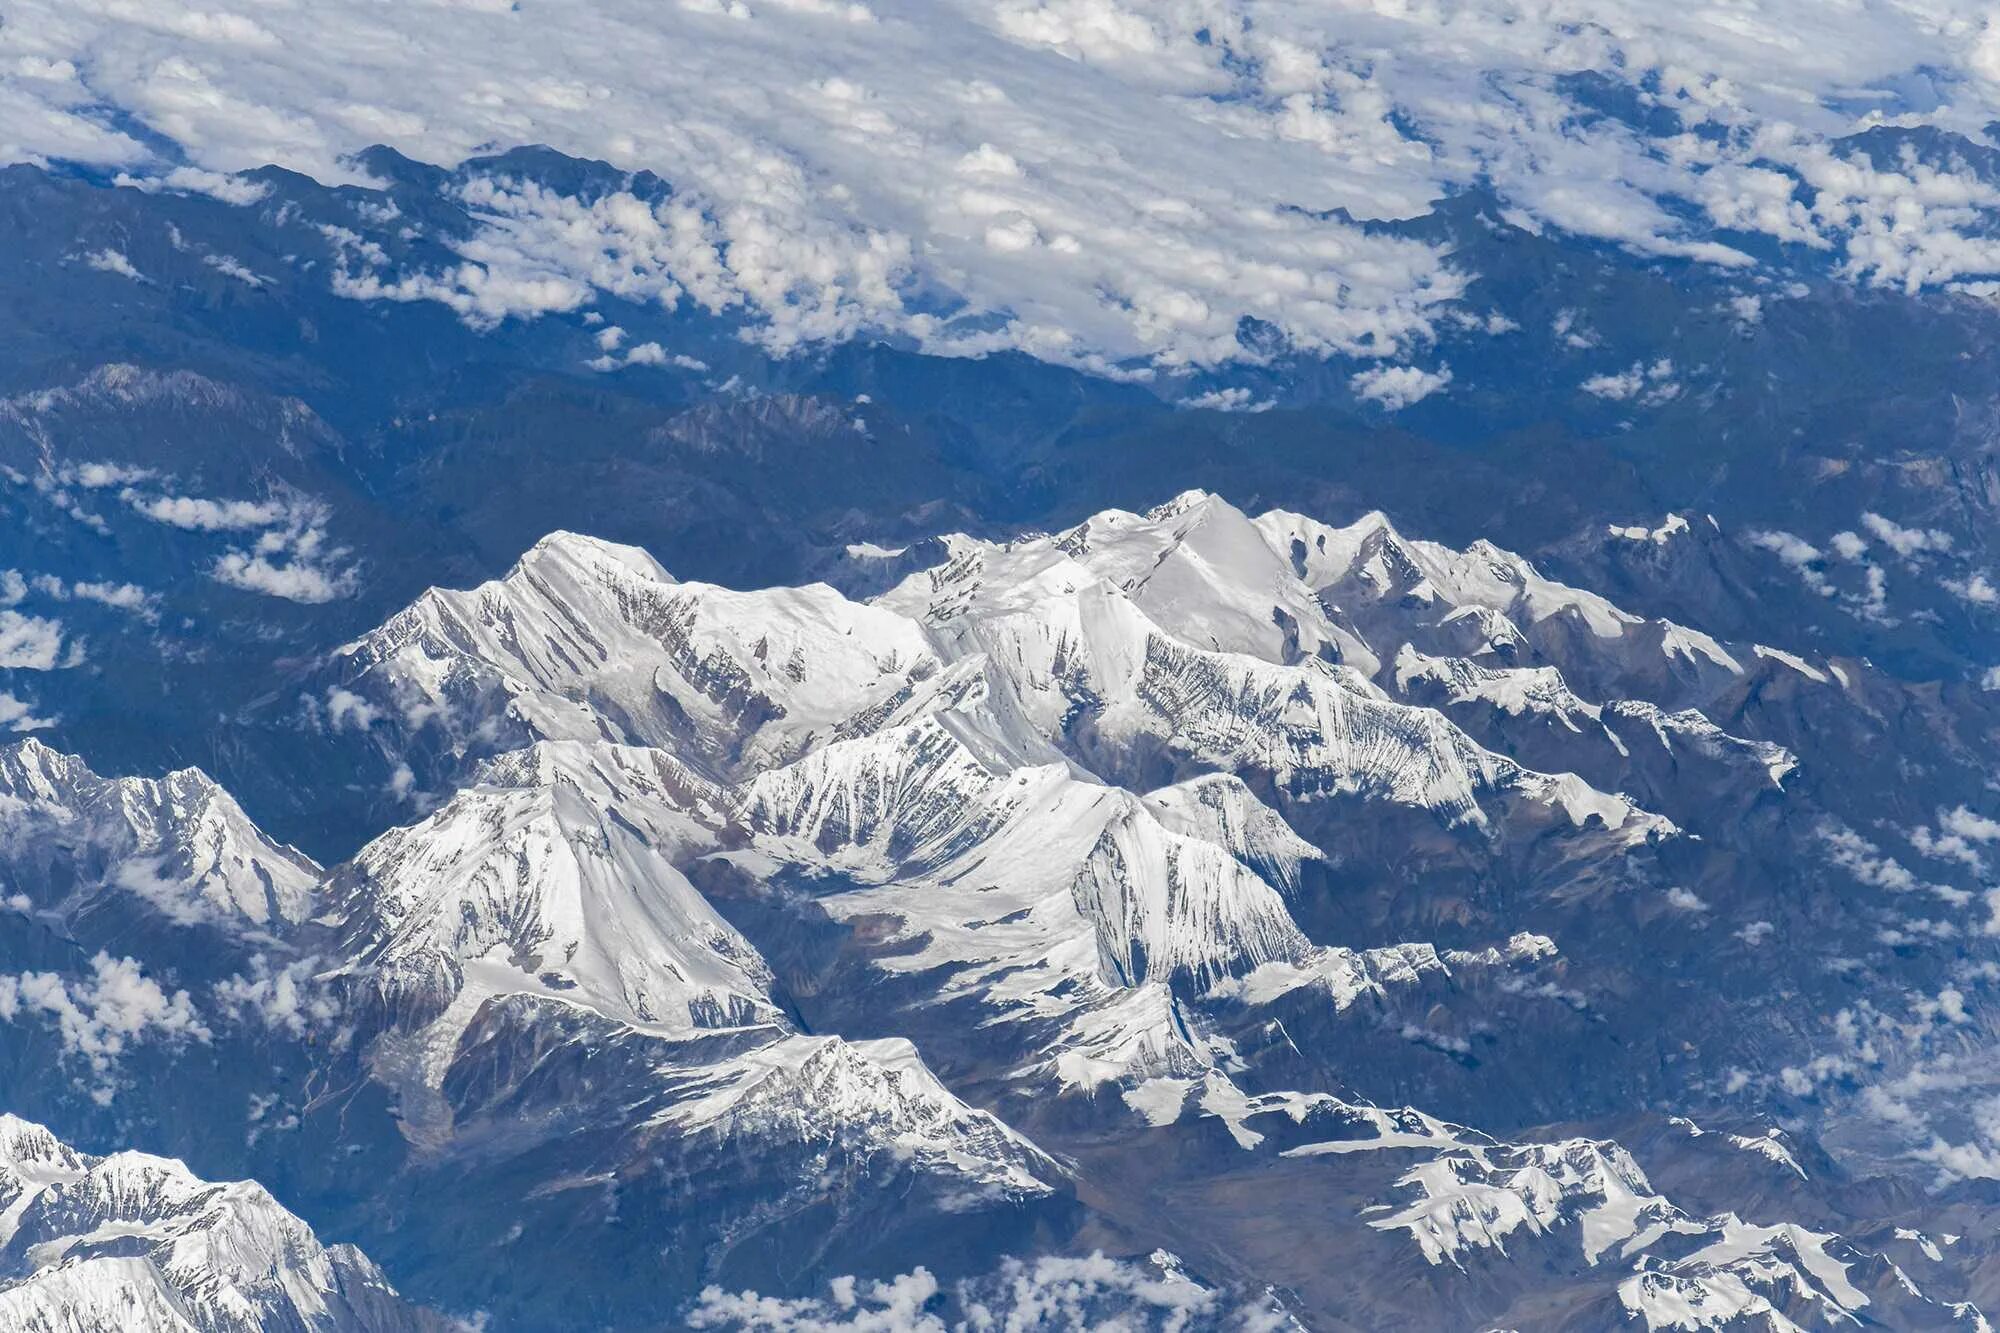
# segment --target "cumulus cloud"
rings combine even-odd
[[[132,1046],[148,1040],[208,1042],[212,1035],[184,990],[168,993],[130,957],[115,958],[100,951],[92,960],[88,977],[41,971],[0,975],[0,1020],[11,1023],[24,1014],[41,1014],[55,1022],[65,1056],[80,1057],[91,1071],[93,1099],[106,1105],[115,1097],[115,1070],[121,1056]]]
[[[1622,372],[1595,375],[1583,381],[1579,387],[1584,393],[1611,401],[1635,401],[1644,406],[1658,406],[1679,396],[1681,386],[1673,379],[1674,365],[1671,360],[1662,358],[1649,363],[1637,362]]]
[[[1418,402],[1445,388],[1453,379],[1448,366],[1431,371],[1411,366],[1378,366],[1361,371],[1351,377],[1350,386],[1356,396],[1393,412]]]
[[[1193,396],[1182,401],[1180,407],[1192,410],[1259,413],[1270,409],[1275,403],[1268,399],[1258,400],[1250,389],[1239,386],[1212,390]]]
[[[210,576],[228,586],[296,602],[316,604],[351,595],[359,583],[358,570],[344,563],[350,552],[332,542],[326,527],[331,515],[323,502],[291,494],[257,501],[146,493],[127,487],[120,497],[138,513],[154,521],[194,533],[258,534],[252,544],[224,551],[210,566]]]
[[[1836,590],[1818,567],[1825,555],[1820,549],[1796,534],[1781,530],[1754,530],[1745,533],[1745,540],[1752,545],[1772,553],[1786,566],[1794,571],[1810,590],[1822,596],[1834,596]]]
[[[178,166],[160,175],[144,176],[122,173],[115,177],[115,184],[151,193],[162,192],[204,195],[235,206],[248,206],[261,201],[271,191],[268,185],[243,179],[235,175],[189,166]],[[194,68],[184,61],[178,66],[168,66],[177,72]],[[160,13],[174,13],[163,8]]]
[[[1705,913],[1708,909],[1708,903],[1694,892],[1683,887],[1676,886],[1668,889],[1665,896],[1668,904],[1676,910],[1693,913]]]
[[[57,576],[46,574],[27,576],[16,570],[0,569],[0,606],[18,605],[32,593],[50,600],[65,602],[90,602],[132,613],[148,620],[156,618],[155,599],[149,592],[135,584],[106,581],[67,581]]]
[[[1985,607],[2000,604],[2000,591],[1983,572],[1975,572],[1963,580],[1949,578],[1941,580],[1942,586],[1949,592],[1972,605]]]
[[[352,569],[331,572],[315,564],[298,561],[279,563],[260,553],[231,551],[218,558],[210,572],[221,583],[247,591],[307,604],[320,604],[351,595],[358,577]]]
[[[660,343],[649,341],[632,346],[619,355],[609,351],[585,363],[592,369],[602,373],[633,366],[673,367],[695,373],[705,373],[709,368],[705,362],[685,354],[669,353]],[[615,340],[607,344],[600,333],[599,346],[617,347]],[[603,332],[622,334],[623,331],[614,327]]]
[[[1000,1329],[1181,1329],[1197,1326],[1223,1333],[1275,1333],[1294,1324],[1269,1300],[1249,1300],[1200,1284],[1184,1274],[1175,1256],[1157,1250],[1146,1263],[1111,1259],[1099,1253],[1081,1257],[1047,1256],[1030,1261],[1008,1258],[993,1272],[956,1283],[948,1290],[925,1268],[879,1282],[842,1276],[829,1283],[827,1296],[785,1299],[709,1287],[702,1292],[685,1322],[695,1329],[772,1333],[862,1333],[941,1333],[969,1327]]]
[[[53,719],[37,716],[31,703],[20,699],[10,691],[0,690],[0,728],[16,734],[47,729],[55,725]]]
[[[213,253],[202,256],[203,263],[225,275],[252,287],[263,287],[268,280],[250,269],[234,256]]]
[[[331,1025],[340,1013],[337,998],[319,980],[321,961],[313,957],[292,960],[276,966],[262,954],[252,957],[249,972],[235,974],[214,985],[216,1007],[236,1022],[254,1022],[297,1038]]]
[[[381,710],[356,693],[334,685],[327,692],[325,715],[329,728],[335,732],[351,729],[365,732],[381,717]]]
[[[1315,6],[1284,0],[1136,4],[1125,0],[681,0],[609,0],[575,13],[499,3],[382,7],[351,0],[235,12],[17,0],[6,29],[18,72],[0,91],[0,157],[121,168],[123,183],[255,206],[268,188],[234,173],[272,161],[332,181],[363,183],[345,155],[374,142],[449,164],[494,144],[539,143],[667,177],[692,229],[664,272],[694,300],[720,289],[780,349],[881,328],[962,353],[1003,347],[1110,370],[1136,360],[1178,366],[1260,354],[1237,340],[1241,322],[1256,319],[1301,349],[1383,356],[1423,345],[1466,280],[1435,247],[1385,238],[1356,222],[1419,215],[1453,188],[1491,183],[1509,220],[1601,239],[1644,254],[1742,269],[1741,233],[1823,257],[1854,281],[1913,290],[2000,274],[1999,191],[1952,154],[1864,150],[1839,140],[1860,124],[1936,126],[1978,134],[2000,111],[1987,15],[1969,0],[1889,6],[1766,0],[1728,20],[1634,0],[1606,0],[1579,23],[1569,8],[1508,0]],[[350,296],[445,301],[473,321],[578,309],[601,278],[629,281],[585,230],[556,251],[502,204],[448,267],[395,273],[354,255],[339,279]],[[182,145],[188,160],[165,168],[107,107]],[[1910,70],[1926,71],[1928,102],[1903,96]],[[535,201],[542,216],[597,207]],[[1731,309],[1741,325],[1755,319],[1746,295]]]
[[[275,500],[259,502],[165,495],[145,495],[128,489],[121,497],[137,512],[156,522],[193,531],[216,532],[262,528],[284,520],[287,506]]]
[[[1910,832],[1910,841],[1919,853],[1929,858],[1959,863],[1982,877],[1986,870],[1986,861],[1979,848],[2000,840],[2000,823],[1961,805],[1952,810],[1938,810],[1936,828],[1921,825]]]
[[[24,614],[13,610],[0,610],[0,669],[48,671],[75,664],[80,660],[80,650],[73,641],[66,653],[64,630],[59,620]]]
[[[1862,524],[1872,535],[1899,555],[1907,559],[1926,553],[1941,553],[1950,551],[1953,545],[1952,536],[1940,530],[1905,527],[1879,514],[1868,512],[1862,515]]]
[[[1925,881],[1869,840],[1851,828],[1830,821],[1820,825],[1815,831],[1831,862],[1863,884],[1900,894],[1925,890],[1954,905],[1970,901],[1972,893],[1955,887]]]
[[[124,253],[112,248],[103,248],[86,254],[83,259],[87,266],[95,270],[111,273],[131,279],[143,281],[143,276]]]

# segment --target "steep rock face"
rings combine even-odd
[[[331,891],[341,917],[339,955],[387,999],[434,1013],[453,1003],[473,972],[480,988],[520,988],[578,1001],[609,1017],[671,1037],[686,1038],[699,1029],[772,1024],[779,1018],[764,989],[769,977],[754,949],[719,918],[674,865],[673,854],[712,845],[715,793],[671,758],[654,750],[569,741],[545,742],[487,765],[478,780],[422,822],[384,835],[335,876]]]
[[[379,629],[340,652],[328,688],[331,725],[380,726],[399,750],[430,761],[442,780],[468,757],[502,752],[534,739],[604,739],[665,746],[707,773],[726,778],[792,756],[865,709],[894,699],[936,666],[918,629],[899,618],[852,603],[824,585],[750,593],[676,581],[641,551],[560,532],[533,547],[506,577],[468,592],[433,591]]]
[[[1648,1329],[1787,1329],[1839,1324],[1971,1330],[1986,1327],[1978,1311],[1966,1302],[1930,1298],[1885,1254],[1861,1247],[1847,1238],[1787,1221],[1752,1225],[1731,1212],[1705,1217],[1691,1214],[1658,1192],[1630,1153],[1613,1142],[1574,1139],[1542,1144],[1459,1146],[1409,1170],[1396,1181],[1397,1200],[1368,1221],[1378,1230],[1409,1233],[1429,1262],[1475,1273],[1538,1259],[1580,1275],[1601,1269],[1616,1276],[1616,1300],[1601,1294],[1572,1323],[1576,1326],[1642,1325]]]
[[[443,1333],[449,1322],[403,1302],[372,1263],[351,1245],[323,1246],[308,1227],[253,1182],[211,1183],[198,1179],[177,1161],[129,1151],[97,1158],[74,1151],[44,1128],[0,1114],[0,1325],[13,1329],[71,1333],[251,1333],[267,1329],[306,1333]]]
[[[1340,529],[1190,495],[1145,515],[1110,511],[1059,535],[857,552],[845,585],[743,592],[677,582],[637,550],[559,533],[472,593],[435,592],[337,655],[307,691],[306,734],[376,755],[404,818],[270,919],[255,956],[184,981],[212,1063],[245,1071],[256,1141],[294,1132],[312,1148],[262,1148],[324,1183],[352,1150],[382,1174],[380,1201],[335,1204],[401,1281],[527,1325],[631,1321],[646,1282],[683,1296],[713,1281],[795,1291],[830,1272],[875,1274],[1099,1236],[1174,1247],[1361,1319],[1536,1326],[1553,1310],[1572,1326],[1861,1308],[1814,1255],[1835,1255],[1879,1312],[1892,1277],[1834,1199],[1748,1134],[1699,1208],[1685,1205],[1686,1143],[1600,1124],[1613,1108],[1694,1098],[1704,1116],[1770,1066],[1788,1088],[1865,1060],[1817,1062],[1809,1015],[1850,1005],[1847,1031],[1888,1042],[1891,994],[1921,994],[1928,1030],[1961,1028],[1972,978],[1868,951],[1928,927],[1824,884],[1829,866],[1904,898],[1924,883],[1800,792],[1811,758],[1763,723],[1809,706],[1816,722],[1872,678],[1766,646],[1725,644],[1551,581],[1505,551],[1411,543],[1377,518]],[[192,803],[245,852],[160,862],[170,901],[240,900],[229,872],[275,854],[220,795]],[[6,1023],[62,1043],[102,997],[29,963],[0,968],[0,994],[33,999]],[[1286,1251],[1249,1199],[1281,1196],[1367,1261],[1332,1272]],[[48,828],[87,828],[72,761],[40,753],[14,785]],[[1968,807],[1910,835],[1919,855],[1979,861],[1987,829]],[[526,1237],[603,1241],[525,1293],[509,1281]],[[133,1311],[179,1298],[138,1271],[100,1284]],[[1726,1021],[1732,1004],[1780,984],[1801,999],[1753,1024]],[[1393,1307],[1364,1278],[1377,1260],[1399,1275]],[[1672,1191],[1650,1184],[1651,1152],[1668,1162]],[[1759,953],[1780,932],[1812,947]]]
[[[106,898],[123,893],[175,926],[210,925],[233,931],[279,931],[306,918],[321,870],[303,855],[266,838],[229,794],[196,769],[180,770],[159,779],[99,777],[82,762],[29,739],[0,751],[0,859],[17,891],[27,890],[37,909],[71,914],[115,910]]]
[[[1053,544],[1106,582],[1124,591],[1147,616],[1187,644],[1288,663],[1310,656],[1348,665],[1368,677],[1380,667],[1372,648],[1340,620],[1339,607],[1317,596],[1289,567],[1284,557],[1243,513],[1216,496],[1191,491],[1143,516],[1111,509],[1056,537]]]
[[[1343,606],[1372,638],[1384,632],[1418,633],[1417,648],[1457,657],[1489,653],[1505,662],[1529,651],[1558,666],[1578,688],[1601,697],[1607,686],[1663,703],[1710,694],[1743,669],[1740,659],[1705,633],[1681,625],[1632,615],[1595,593],[1546,579],[1521,557],[1481,540],[1460,552],[1433,542],[1406,540],[1380,512],[1341,529],[1284,511],[1272,511],[1256,521],[1274,548],[1288,554],[1299,577],[1321,595]]]
[[[1067,1186],[1059,1163],[943,1086],[908,1041],[858,1041],[799,1032],[759,951],[718,914],[682,871],[732,838],[738,799],[672,756],[651,748],[564,739],[539,742],[480,764],[469,783],[423,821],[385,833],[330,878],[324,945],[343,1018],[341,1058],[390,1098],[409,1164],[402,1188],[493,1197],[495,1226],[479,1226],[469,1244],[509,1254],[522,1226],[568,1233],[625,1218],[653,1240],[644,1261],[614,1251],[550,1276],[535,1298],[613,1322],[633,1316],[632,1262],[676,1288],[727,1272],[763,1282],[803,1243],[833,1262],[870,1263],[889,1245],[950,1247],[1064,1216]],[[429,1279],[464,1283],[450,1257],[419,1247],[389,1251]],[[535,1181],[519,1199],[502,1181]]]
[[[1146,807],[1168,830],[1213,843],[1245,863],[1266,882],[1288,894],[1298,890],[1303,866],[1323,858],[1318,849],[1295,832],[1279,813],[1259,799],[1235,774],[1212,774],[1154,790],[1143,797]]]
[[[1439,713],[1396,703],[1354,670],[1312,656],[1287,662],[1191,645],[1153,623],[1134,595],[1099,577],[1054,539],[1002,548],[960,543],[951,563],[908,578],[877,601],[923,619],[949,661],[981,660],[1005,693],[1004,704],[988,706],[1001,725],[1024,726],[1064,747],[1108,777],[1142,789],[1193,769],[1260,777],[1298,801],[1346,794],[1429,810],[1447,821],[1482,821],[1481,797],[1517,792],[1579,824],[1593,815],[1610,828],[1660,828],[1623,801],[1570,778],[1536,774],[1480,748]]]

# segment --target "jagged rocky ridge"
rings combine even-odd
[[[312,1089],[282,1104],[306,1175],[331,1192],[338,1151],[367,1152],[394,1200],[340,1204],[400,1279],[521,1321],[630,1317],[629,1253],[613,1245],[527,1291],[425,1254],[428,1229],[450,1227],[473,1252],[504,1257],[524,1233],[643,1236],[647,1281],[689,1295],[703,1282],[810,1286],[834,1269],[871,1271],[1107,1237],[1139,1254],[1163,1243],[1217,1277],[1275,1289],[1311,1328],[1531,1318],[1691,1327],[1887,1307],[1881,1254],[1837,1233],[1888,1216],[1854,1211],[1846,1180],[1745,1184],[1740,1201],[1676,1203],[1622,1147],[1569,1129],[1647,1105],[1804,1117],[1778,1081],[1738,1098],[1737,1070],[1812,1066],[1814,1034],[1721,1023],[1742,995],[1793,986],[1803,1017],[1831,993],[1825,959],[1865,950],[1878,918],[1829,919],[1824,875],[1762,878],[1773,860],[1808,857],[1852,811],[1815,779],[1812,727],[1787,727],[1772,702],[1808,690],[1819,709],[1880,686],[1867,669],[1636,617],[1483,543],[1463,552],[1402,538],[1379,514],[1343,529],[1191,494],[1149,514],[1105,513],[1068,532],[1000,544],[953,536],[900,553],[860,550],[824,584],[751,593],[676,581],[641,551],[559,533],[503,579],[468,592],[436,591],[337,654],[308,684],[298,722],[378,781],[403,820],[327,874],[261,838],[225,796],[101,796],[104,781],[30,743],[8,759],[30,850],[22,916],[104,948],[75,895],[125,885],[127,864],[179,870],[177,901],[236,905],[228,945],[198,971],[176,934],[211,924],[184,911],[124,950],[172,970],[198,1006],[259,1009],[259,1058],[316,1065]],[[1822,933],[1772,975],[1746,963],[1692,994],[1677,972],[1684,950],[1743,958],[1803,917]],[[1280,1247],[1257,1215],[1222,1202],[1254,1181],[1330,1227],[1324,1245]],[[1921,1319],[1974,1319],[1968,1249],[1940,1285],[1893,1298]],[[1921,955],[1862,987],[1872,1000],[1944,984]],[[1338,1250],[1408,1275],[1392,1293],[1324,1257]],[[1645,1149],[1678,1173],[1697,1137],[1654,1135]],[[247,1040],[214,1021],[199,1045]]]
[[[372,1262],[352,1245],[322,1245],[306,1225],[254,1182],[211,1183],[197,1178],[179,1161],[128,1151],[100,1157],[80,1153],[41,1126],[0,1113],[0,1327],[33,1333],[444,1333],[456,1324],[403,1301]]]

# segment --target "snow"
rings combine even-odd
[[[1760,1155],[1793,1171],[1802,1179],[1808,1179],[1807,1174],[1800,1165],[1791,1151],[1783,1142],[1778,1129],[1773,1128],[1762,1136],[1729,1135],[1728,1140],[1734,1147]]]
[[[0,1271],[22,1275],[0,1290],[0,1328],[60,1328],[78,1333],[154,1333],[268,1327],[358,1328],[345,1295],[365,1285],[393,1298],[378,1270],[350,1246],[323,1247],[304,1223],[253,1182],[212,1183],[198,1179],[179,1161],[128,1151],[101,1158],[76,1153],[40,1127],[11,1116],[0,1116]],[[441,1326],[409,1312],[408,1328]]]
[[[268,840],[229,794],[197,769],[178,770],[159,779],[99,777],[77,758],[57,753],[32,738],[0,751],[0,847],[33,843],[63,852],[87,879],[79,888],[130,893],[174,926],[209,925],[245,935],[302,921],[310,914],[320,868],[301,853]],[[50,905],[72,912],[84,906],[80,894]]]
[[[694,811],[720,797],[668,756],[637,748],[548,742],[488,767],[481,781],[417,824],[390,831],[364,849],[333,883],[351,967],[386,994],[409,989],[438,1004],[451,1001],[438,987],[475,960],[505,963],[515,978],[500,991],[556,991],[610,1018],[666,1035],[690,1037],[699,1029],[775,1024],[779,1014],[766,993],[768,971],[751,946],[719,917],[669,858],[677,848],[703,850],[714,840]]]
[[[1824,684],[1829,682],[1829,676],[1796,654],[1759,644],[1754,646],[1754,651],[1758,657],[1776,661],[1817,683]]]

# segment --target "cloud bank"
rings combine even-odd
[[[226,174],[274,162],[333,182],[357,175],[346,155],[377,141],[433,162],[532,141],[666,177],[678,191],[664,207],[632,196],[584,204],[494,181],[477,187],[488,230],[450,268],[388,274],[359,259],[343,275],[357,297],[443,300],[474,322],[577,308],[596,290],[745,311],[778,351],[866,331],[904,334],[938,351],[1016,350],[1082,365],[1179,367],[1261,355],[1240,330],[1268,326],[1298,350],[1390,359],[1428,341],[1466,278],[1436,247],[1370,232],[1360,221],[1421,215],[1446,191],[1490,184],[1513,222],[1614,242],[1641,253],[1747,270],[1759,245],[1815,254],[1855,281],[1913,289],[2000,276],[2000,188],[1960,153],[1847,138],[1861,131],[1942,128],[1974,139],[2000,114],[2000,19],[1964,0],[1827,5],[1815,1],[1527,3],[1523,0],[934,0],[612,0],[586,7],[455,3],[210,7],[20,0],[0,34],[0,159],[89,162],[138,183],[258,207],[263,187]],[[160,161],[133,124],[180,144],[186,161]]]

